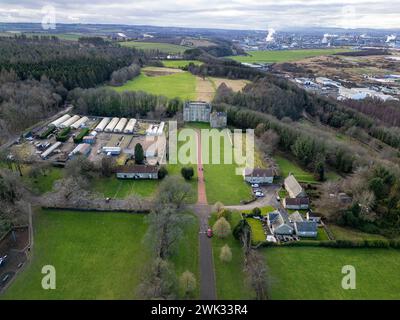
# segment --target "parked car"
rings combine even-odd
[[[209,227],[207,230],[207,237],[211,238],[213,236],[213,232],[211,228]]]
[[[265,196],[263,192],[256,192],[255,195],[257,198],[260,198]]]
[[[252,184],[251,187],[254,188],[259,188],[259,184]]]
[[[0,266],[3,266],[4,265],[7,258],[7,255],[3,255],[5,256],[0,257]]]
[[[277,197],[276,195],[276,199],[279,203],[281,200],[281,199],[279,195]]]

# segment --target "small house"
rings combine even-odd
[[[295,231],[297,235],[301,237],[312,238],[316,238],[318,233],[318,227],[316,222],[310,221],[298,221],[294,223],[294,225]]]
[[[126,165],[124,166],[120,166],[116,168],[116,177],[120,179],[133,179],[142,180],[147,179],[154,180],[158,179],[158,168],[157,166],[145,165]]]
[[[273,169],[267,169],[255,168],[253,169],[249,168],[245,168],[243,171],[243,176],[245,181],[249,183],[264,184],[271,184],[273,183],[274,175],[275,175]]]
[[[282,213],[275,211],[277,212],[272,212],[268,214],[267,218],[268,224],[272,232],[276,235],[292,235],[294,231],[293,227],[286,223],[285,222],[281,214]]]
[[[283,201],[283,205],[285,209],[298,210],[305,210],[309,209],[309,198],[305,197],[303,198],[285,198]]]

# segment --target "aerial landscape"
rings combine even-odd
[[[292,300],[400,300],[400,134],[400,26],[387,9],[390,1],[378,1],[371,16],[362,1],[349,1],[354,10],[343,10],[343,2],[332,1],[341,18],[302,22],[303,12],[291,9],[288,0],[274,8],[271,2],[216,1],[215,6],[201,1],[175,9],[166,9],[175,1],[146,2],[147,8],[124,1],[109,8],[100,0],[80,9],[78,4],[45,4],[33,1],[5,1],[0,12],[0,303],[12,300],[122,300],[238,301],[240,307],[233,314],[246,314],[247,308],[239,301]],[[309,7],[323,17],[323,1],[317,1]],[[305,2],[296,0],[294,5],[304,9]],[[273,10],[284,10],[290,21]],[[110,10],[100,20],[99,10]],[[254,11],[254,21],[247,16]],[[126,13],[116,9],[125,6]]]

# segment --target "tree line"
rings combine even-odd
[[[148,116],[152,117],[173,116],[177,111],[182,109],[183,103],[179,98],[169,99],[163,96],[154,95],[139,91],[126,91],[119,93],[112,89],[108,88],[80,89],[80,88],[70,92],[68,96],[68,101],[74,105],[77,113],[83,114],[103,116],[130,117],[144,117]]]

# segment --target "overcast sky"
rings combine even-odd
[[[379,28],[400,28],[400,0],[348,0],[344,1],[336,0],[130,0],[80,0],[66,1],[56,0],[52,1],[30,0],[0,0],[0,22],[41,22],[44,15],[43,7],[50,5],[56,9],[56,23],[109,23],[138,25],[139,24],[163,26],[204,27],[234,29],[257,29],[299,27],[310,27]]]

